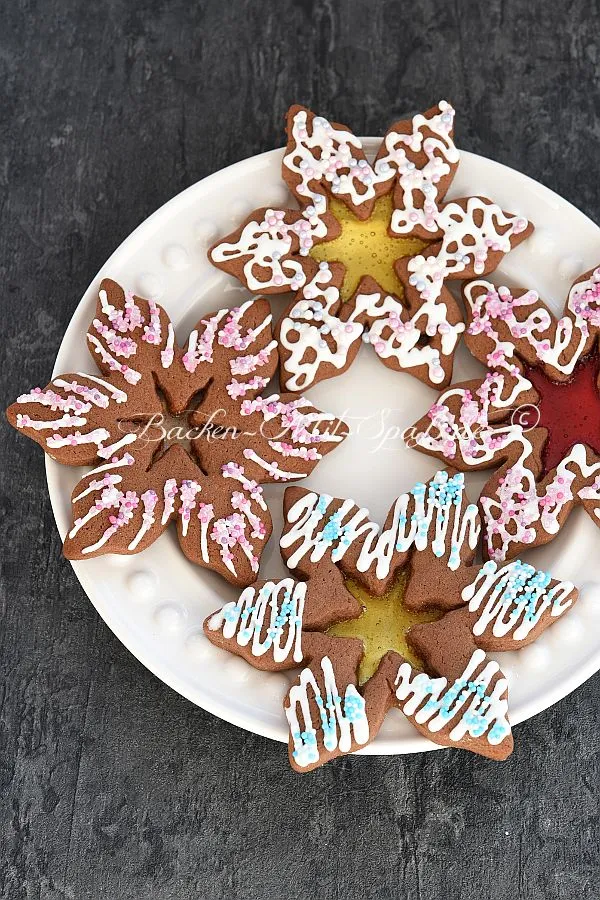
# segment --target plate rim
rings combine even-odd
[[[177,673],[166,668],[143,647],[136,644],[133,634],[120,627],[121,623],[104,608],[105,604],[87,588],[90,580],[85,571],[85,561],[69,561],[76,577],[88,599],[113,634],[137,660],[157,678],[195,705],[236,726],[279,742],[287,742],[287,736],[279,734],[264,720],[257,721],[251,714],[237,710],[233,712],[206,694],[200,701],[197,687],[182,680]],[[246,157],[204,177],[178,192],[144,219],[116,247],[92,279],[77,303],[61,340],[52,369],[51,379],[55,378],[63,367],[62,358],[67,355],[72,334],[78,331],[89,294],[125,245],[139,240],[158,220],[178,206],[184,206],[200,185],[210,188],[213,183],[231,175],[233,171],[243,176],[244,169],[253,169],[282,155],[286,148],[280,147]],[[516,725],[547,709],[579,687],[600,669],[600,643],[595,655],[591,655],[566,681],[547,691],[541,704],[534,699],[522,704],[515,715],[511,715],[511,725]],[[600,227],[588,216],[573,204],[539,181],[505,164],[476,153],[461,150],[461,161],[477,160],[493,166],[499,172],[517,176],[545,195],[548,201],[570,209],[597,230],[600,240]],[[415,737],[402,738],[402,746],[397,748],[399,738],[385,738],[378,743],[375,741],[356,752],[362,755],[400,755],[444,749],[415,732]],[[63,467],[45,453],[45,469],[47,486],[55,522],[62,541],[69,525],[63,519],[61,504],[62,495],[57,483],[58,473]],[[366,150],[376,149],[381,137],[369,136],[360,138]]]

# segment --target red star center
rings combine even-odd
[[[592,353],[577,365],[570,381],[560,383],[551,380],[538,368],[528,369],[525,374],[534,386],[540,398],[538,402],[539,420],[538,425],[547,429],[548,435],[542,454],[543,476],[554,468],[564,459],[575,444],[584,442],[600,457],[600,396],[598,382],[600,371],[600,358],[598,353]],[[536,416],[530,424],[534,424]]]

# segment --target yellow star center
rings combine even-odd
[[[406,643],[406,634],[413,624],[427,622],[431,622],[441,618],[442,613],[436,610],[416,612],[407,609],[402,602],[407,581],[407,575],[403,572],[387,593],[379,597],[373,596],[351,579],[346,581],[346,587],[361,604],[364,612],[358,619],[344,621],[333,626],[327,633],[335,636],[360,638],[364,646],[364,653],[359,670],[359,683],[363,683],[374,674],[381,659],[388,650],[395,650],[414,666],[420,669],[421,661]]]
[[[393,210],[391,192],[375,201],[373,212],[367,220],[361,221],[339,200],[331,199],[329,208],[341,225],[341,234],[333,240],[317,244],[310,250],[310,256],[318,261],[341,262],[345,267],[345,275],[340,294],[343,300],[348,300],[356,290],[362,277],[368,275],[374,278],[384,291],[401,297],[403,293],[402,286],[395,272],[394,263],[399,258],[419,254],[430,242],[412,237],[391,237],[388,232]]]

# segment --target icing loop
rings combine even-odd
[[[311,386],[324,366],[332,366],[339,371],[346,367],[352,346],[358,349],[364,326],[354,320],[355,316],[344,322],[331,311],[339,305],[339,289],[331,284],[332,274],[328,264],[323,261],[313,279],[302,289],[301,299],[297,300],[289,315],[285,316],[280,323],[279,341],[287,356],[282,365],[286,390],[299,391]]]
[[[474,582],[463,590],[462,597],[471,612],[478,612],[479,616],[473,627],[473,633],[478,636],[483,634],[491,624],[494,637],[504,637],[510,633],[515,641],[523,641],[540,621],[547,609],[553,618],[560,616],[572,605],[574,585],[570,582],[559,582],[550,588],[551,576],[517,559],[501,568],[493,561],[488,561],[480,570]]]
[[[521,217],[505,214],[497,204],[483,198],[469,197],[464,206],[457,202],[449,202],[436,217],[436,222],[443,235],[441,245],[436,255],[417,255],[408,261],[409,284],[414,286],[423,300],[436,300],[440,295],[444,279],[457,277],[471,267],[475,274],[483,274],[488,268],[489,253],[508,253],[512,246],[511,239],[525,232],[528,226],[527,220]]]
[[[436,557],[445,559],[450,571],[459,568],[464,543],[471,549],[475,549],[480,529],[476,504],[469,504],[463,509],[464,476],[460,473],[449,478],[446,472],[437,472],[429,485],[417,484],[411,491],[400,496],[393,506],[392,525],[381,533],[380,526],[370,520],[368,510],[359,507],[351,500],[344,500],[337,510],[328,513],[333,497],[308,493],[295,503],[288,512],[286,527],[280,541],[281,548],[292,550],[286,558],[288,566],[293,569],[307,556],[311,563],[319,562],[327,555],[334,563],[342,560],[350,547],[360,546],[356,567],[359,572],[373,571],[379,580],[388,578],[396,552],[405,553],[414,546],[418,551],[430,547]]]
[[[491,745],[500,744],[510,733],[510,726],[507,720],[507,681],[499,676],[492,687],[493,678],[499,673],[499,665],[491,660],[481,669],[486,657],[482,650],[476,649],[462,675],[449,686],[446,677],[432,678],[423,672],[414,675],[411,666],[407,663],[401,664],[396,679],[396,696],[405,715],[422,725],[426,725],[430,732],[435,733],[452,724],[449,739],[458,743],[467,734],[474,738],[485,736]]]
[[[478,196],[446,202],[445,197],[460,160],[453,138],[454,108],[443,100],[434,108],[391,126],[373,163],[366,158],[360,140],[348,129],[297,105],[288,112],[288,141],[282,164],[283,178],[299,202],[301,209],[257,209],[237,231],[216,243],[208,253],[213,264],[238,278],[251,292],[300,292],[280,323],[282,354],[281,380],[289,390],[298,390],[344,371],[357,355],[361,333],[387,367],[408,371],[434,386],[449,381],[458,336],[464,329],[458,308],[445,288],[445,280],[492,272],[502,257],[531,233],[532,227],[523,217],[507,213],[491,200]],[[378,238],[374,223],[382,224],[386,252],[372,252],[356,271],[344,256],[343,247],[358,241],[361,247]],[[335,260],[342,273],[333,280],[325,259]],[[380,268],[392,267],[389,278]],[[321,269],[315,273],[315,262],[321,259]],[[432,245],[422,252],[424,242]]]
[[[311,134],[308,133],[308,111],[301,108],[293,117],[291,131],[293,147],[284,157],[283,166],[298,177],[299,182],[294,189],[301,201],[311,203],[318,211],[326,208],[326,198],[322,192],[311,188],[311,184],[326,183],[331,193],[344,199],[348,198],[353,206],[357,207],[375,197],[375,184],[389,182],[394,174],[391,168],[377,174],[364,157],[360,140],[345,128],[336,128],[322,116],[311,116]]]
[[[258,657],[271,653],[275,664],[290,659],[299,664],[303,658],[301,641],[302,637],[302,619],[306,594],[306,585],[288,578],[277,582],[267,582],[258,590],[253,587],[246,588],[237,601],[228,603],[210,619],[208,627],[212,630],[221,630],[225,639],[235,638],[239,647],[251,646],[252,655]]]
[[[378,293],[368,294],[359,293],[349,306],[351,311],[343,320],[338,317],[340,302],[338,288],[331,284],[332,274],[328,264],[323,262],[313,279],[304,287],[289,314],[281,320],[279,336],[282,347],[282,369],[286,390],[303,390],[316,381],[327,366],[342,371],[352,362],[362,340],[371,345],[382,360],[392,360],[399,369],[408,370],[422,366],[426,367],[428,380],[433,384],[440,384],[447,377],[440,357],[451,358],[459,336],[464,330],[463,322],[450,323],[447,303],[430,301],[421,304],[411,316],[395,297]],[[435,346],[432,341],[437,335],[438,339]]]
[[[320,741],[328,752],[332,752],[338,748],[343,753],[350,752],[353,742],[364,746],[369,740],[369,724],[365,711],[365,702],[353,684],[348,684],[343,695],[339,693],[331,660],[326,655],[320,662],[324,691],[320,687],[317,677],[310,668],[305,668],[300,675],[299,683],[291,688],[289,694],[289,704],[285,709],[293,744],[293,757],[297,765],[302,768],[318,763],[320,758]],[[319,710],[319,721],[314,723],[310,708],[309,690]]]

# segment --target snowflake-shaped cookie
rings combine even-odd
[[[318,381],[341,373],[351,364],[362,341],[369,342],[386,367],[408,371],[435,387],[450,382],[455,345],[464,327],[457,305],[445,285],[446,280],[487,274],[497,267],[503,256],[533,231],[525,218],[505,212],[492,200],[477,196],[444,201],[460,160],[453,138],[454,109],[443,100],[434,108],[390,126],[373,163],[368,162],[359,139],[344,125],[333,123],[301,106],[292,106],[288,114],[288,141],[281,172],[301,209],[258,208],[234,233],[216,243],[208,252],[212,263],[237,277],[252,293],[298,292],[279,325],[281,383],[287,390],[303,390]]]
[[[508,718],[507,683],[497,662],[487,657],[487,651],[516,650],[531,643],[576,601],[578,593],[571,582],[559,582],[524,562],[473,564],[480,528],[478,508],[465,499],[463,474],[440,471],[426,484],[418,484],[395,501],[382,528],[353,502],[297,488],[286,489],[281,552],[288,567],[298,578],[258,583],[206,619],[204,632],[213,643],[239,655],[259,669],[281,670],[305,666],[283,702],[290,729],[289,748],[291,765],[298,771],[308,771],[339,755],[357,750],[374,739],[389,708],[398,707],[421,734],[438,744],[462,747],[491,758],[504,759],[512,751],[513,741]],[[340,622],[361,618],[362,604],[348,589],[356,581],[371,595],[388,597],[398,578],[404,579],[403,605],[417,623],[408,628],[404,640],[421,665],[408,661],[398,650],[381,651],[377,670],[361,684],[359,675],[364,649],[360,639],[335,635]],[[429,611],[431,621],[423,621],[423,611]]]
[[[468,321],[465,341],[472,354],[489,369],[484,378],[448,387],[412,430],[411,444],[461,470],[492,468],[496,470],[483,489],[480,500],[484,516],[486,551],[496,561],[513,557],[527,547],[546,543],[556,536],[575,504],[582,504],[597,525],[600,519],[600,412],[598,338],[600,331],[600,267],[581,275],[570,289],[563,317],[557,320],[532,289],[515,291],[480,280],[466,284],[463,291]]]
[[[86,339],[102,376],[78,372],[56,377],[44,388],[36,388],[19,397],[8,410],[9,422],[40,444],[56,461],[73,467],[100,463],[82,477],[73,491],[73,521],[63,549],[69,559],[83,559],[106,553],[138,553],[154,542],[172,520],[176,520],[181,548],[191,561],[216,571],[235,584],[246,585],[256,579],[261,551],[273,530],[260,483],[286,482],[304,477],[347,435],[345,425],[330,415],[319,411],[303,398],[261,394],[277,367],[277,345],[272,336],[269,303],[253,299],[234,309],[222,309],[203,318],[190,333],[185,349],[176,344],[173,326],[166,312],[152,300],[140,299],[106,278],[100,287],[96,312]],[[180,424],[165,431],[165,411],[180,418]],[[189,452],[178,440],[185,437]]]

